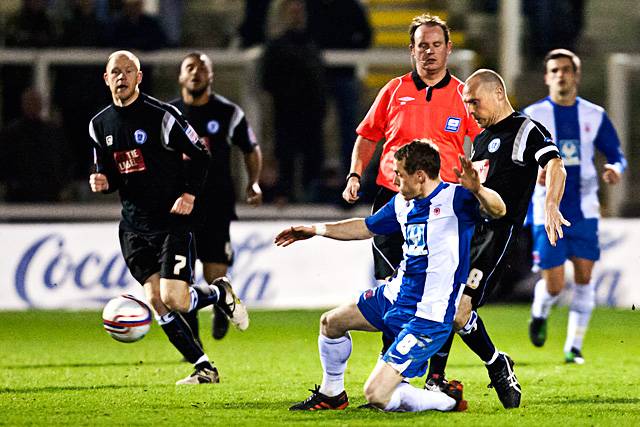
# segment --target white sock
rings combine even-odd
[[[534,299],[532,304],[531,311],[532,317],[539,318],[544,318],[546,319],[549,315],[550,310],[552,306],[558,299],[559,295],[555,296],[550,295],[547,290],[546,285],[546,281],[543,279],[539,279],[535,286],[534,293]]]
[[[407,383],[401,382],[393,392],[390,400],[388,404],[384,409],[385,411],[396,412],[417,412],[429,410],[450,411],[455,407],[456,401],[444,393],[439,391],[434,391],[416,388]]]
[[[567,335],[563,351],[567,352],[574,348],[582,350],[583,341],[595,303],[595,287],[593,283],[586,285],[575,284],[574,291],[570,307],[567,330]]]
[[[351,352],[352,348],[352,342],[349,332],[344,336],[336,339],[332,339],[320,334],[318,338],[318,345],[320,358],[323,370],[323,377],[320,392],[328,396],[336,396],[345,390],[344,383],[344,375]]]
[[[200,363],[204,362],[208,362],[209,360],[208,356],[205,354],[203,354],[196,362],[194,365],[200,364]]]

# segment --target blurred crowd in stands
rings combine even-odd
[[[231,45],[241,49],[261,45],[264,51],[260,66],[260,84],[272,99],[273,147],[272,161],[265,164],[265,201],[278,203],[303,202],[341,203],[340,193],[348,170],[357,125],[363,114],[361,103],[361,83],[352,66],[325,67],[321,53],[325,49],[363,50],[371,47],[373,34],[366,9],[360,0],[245,0],[243,20]],[[85,183],[92,163],[92,153],[88,141],[87,128],[90,118],[111,101],[102,79],[103,66],[56,65],[53,69],[51,101],[55,114],[45,118],[42,113],[42,97],[33,86],[34,73],[31,66],[2,64],[0,68],[1,111],[0,158],[1,198],[8,202],[38,202],[82,200],[89,196]],[[186,0],[156,0],[151,2],[153,13],[149,13],[144,0],[22,0],[17,11],[4,19],[6,24],[1,35],[5,48],[109,48],[147,51],[181,46]],[[527,0],[524,4],[540,39],[553,44],[551,27],[558,28],[549,18],[551,11],[566,5],[580,9],[578,15],[573,9],[560,11],[577,17],[571,25],[581,27],[582,1],[544,1],[551,6],[542,8]],[[324,138],[325,117],[328,105],[333,105],[336,113],[336,130],[339,164],[327,165]],[[153,96],[153,70],[143,67],[144,78],[141,89]],[[497,7],[497,1],[484,0],[485,8]],[[224,96],[225,87],[213,87]],[[571,29],[571,38],[578,32]],[[212,32],[217,24],[211,23]]]

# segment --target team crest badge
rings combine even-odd
[[[111,135],[107,135],[105,139],[106,144],[107,146],[111,146],[113,143],[113,136]]]
[[[139,129],[134,132],[134,138],[136,143],[140,145],[144,144],[146,142],[147,138],[147,133],[141,129]]]
[[[212,120],[207,123],[207,131],[211,134],[216,134],[218,131],[220,127],[220,126],[219,122],[216,120]]]
[[[491,154],[492,153],[496,152],[499,148],[501,143],[500,139],[496,138],[491,141],[490,142],[488,146],[488,150]]]
[[[446,131],[451,132],[457,132],[459,128],[461,123],[461,119],[456,117],[448,117],[446,122],[445,129]]]

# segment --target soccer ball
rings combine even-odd
[[[104,329],[117,341],[128,343],[137,341],[143,338],[149,332],[151,321],[151,310],[145,303],[128,294],[124,294],[110,300],[104,308],[102,313]]]

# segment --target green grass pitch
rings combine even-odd
[[[141,342],[130,344],[117,343],[102,330],[100,313],[94,312],[0,312],[0,425],[284,425],[448,425],[452,422],[475,426],[530,425],[580,426],[585,425],[640,426],[640,315],[639,311],[600,309],[595,311],[583,351],[587,361],[584,366],[564,365],[562,350],[566,325],[567,309],[555,309],[549,324],[550,337],[544,348],[534,348],[527,339],[528,306],[495,306],[483,308],[481,312],[494,341],[516,361],[516,373],[523,387],[522,407],[516,410],[504,411],[492,389],[487,389],[488,377],[480,361],[457,338],[446,374],[463,381],[470,410],[464,413],[391,414],[356,408],[364,402],[362,386],[375,363],[379,344],[379,334],[353,333],[354,348],[345,378],[351,405],[346,411],[288,412],[289,405],[308,396],[308,389],[322,380],[317,350],[318,311],[253,311],[250,329],[243,333],[233,331],[221,342],[209,338],[209,314],[201,316],[201,326],[207,352],[221,371],[221,384],[175,387],[174,382],[190,373],[191,367],[180,359],[156,324]]]

